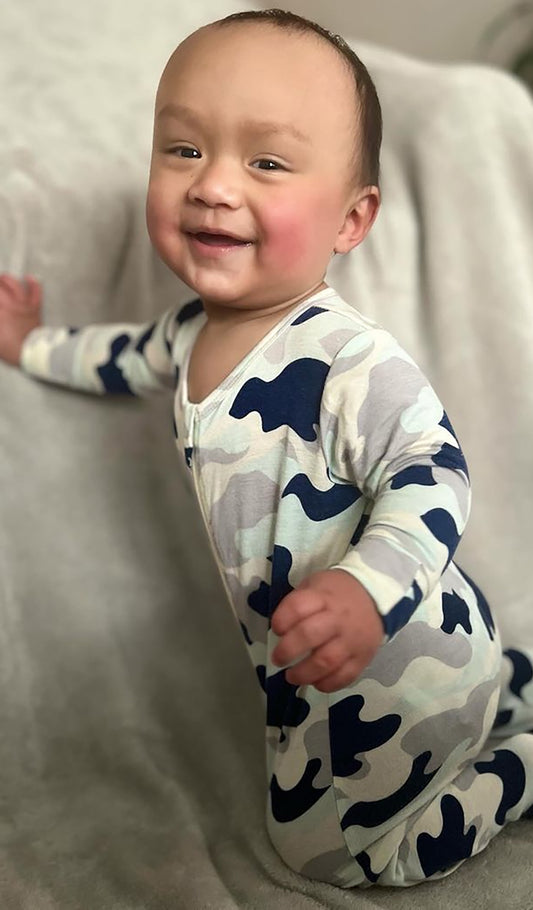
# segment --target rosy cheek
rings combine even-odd
[[[293,264],[304,256],[309,256],[313,230],[312,219],[306,217],[306,212],[304,206],[296,208],[292,207],[288,209],[280,206],[270,209],[267,217],[263,217],[264,234],[267,242],[265,251],[276,263],[278,267]]]

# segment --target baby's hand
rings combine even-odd
[[[21,352],[24,340],[31,330],[41,325],[42,286],[33,278],[27,275],[24,282],[6,274],[0,274],[0,358],[14,366],[19,366]]]
[[[348,573],[338,568],[314,573],[281,601],[273,616],[271,629],[281,638],[273,652],[272,659],[280,667],[312,651],[308,657],[286,671],[286,681],[298,685],[313,684],[318,691],[333,692],[345,687],[354,681],[371,661],[384,640],[384,627],[374,602],[364,587]]]

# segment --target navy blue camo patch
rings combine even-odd
[[[107,392],[134,396],[134,393],[130,387],[116,361],[122,351],[127,347],[131,340],[129,335],[125,334],[121,334],[113,339],[111,346],[111,353],[108,361],[101,366],[97,368],[97,372],[101,379]]]
[[[423,594],[422,590],[415,580],[409,593],[396,603],[392,609],[386,615],[382,616],[386,634],[389,638],[407,623],[413,614],[416,608],[422,600]]]
[[[301,473],[291,479],[283,491],[282,498],[294,493],[299,500],[306,515],[314,521],[326,520],[344,511],[358,500],[362,494],[356,487],[344,484],[335,484],[329,489],[324,491],[316,488],[305,474]]]
[[[266,678],[267,706],[267,726],[279,727],[281,732],[283,727],[297,727],[303,723],[309,715],[310,707],[305,699],[297,694],[298,685],[289,683],[286,679],[285,670],[282,669]],[[281,741],[285,738],[283,734]]]
[[[200,298],[196,298],[183,306],[177,314],[176,321],[180,324],[182,324],[204,310],[203,304]]]
[[[313,781],[321,769],[322,763],[320,759],[314,758],[307,762],[304,774],[298,783],[292,788],[284,790],[279,786],[276,775],[272,776],[270,786],[272,813],[277,822],[289,822],[303,815],[319,800],[330,787],[317,788],[313,787]]]
[[[250,593],[247,599],[247,603],[253,611],[266,618],[272,613],[271,598],[271,586],[264,581],[261,581],[259,587]]]
[[[438,452],[431,456],[434,463],[437,466],[463,472],[469,478],[468,468],[462,450],[447,443],[444,443]]]
[[[459,624],[468,634],[472,634],[472,626],[470,620],[470,615],[467,603],[454,591],[452,593],[444,592],[442,599],[442,606],[444,618],[440,628],[447,634],[452,634]]]
[[[411,484],[431,486],[437,484],[433,476],[431,467],[422,465],[413,465],[397,473],[393,478],[391,485],[391,490],[400,489]]]
[[[509,684],[510,691],[522,700],[522,695],[521,691],[524,686],[532,680],[533,676],[533,669],[529,660],[525,654],[515,649],[505,649],[504,654],[509,657],[513,667],[513,674]]]
[[[319,422],[321,399],[323,389],[330,366],[323,361],[312,358],[301,358],[292,362],[276,377],[270,381],[254,378],[247,381],[236,396],[229,415],[239,420],[254,412],[260,413],[262,428],[265,433],[286,425],[292,429],[305,441],[315,441],[317,437],[315,427]]]
[[[493,726],[495,728],[506,726],[510,722],[513,717],[513,710],[509,709],[505,709],[497,713]]]
[[[370,519],[370,515],[365,513],[362,516],[358,524],[350,541],[350,545],[355,546],[359,542]]]
[[[464,834],[465,822],[464,813],[461,804],[454,796],[447,794],[442,799],[440,804],[443,822],[441,832],[438,836],[434,837],[427,833],[421,833],[417,839],[417,851],[424,875],[428,877],[438,872],[443,872],[462,860],[466,859],[471,856],[477,831],[473,824]]]
[[[526,780],[524,767],[522,762],[516,754],[507,749],[499,749],[494,751],[494,758],[490,761],[473,763],[477,773],[491,773],[499,777],[503,786],[503,791],[499,805],[495,815],[495,822],[502,827],[505,823],[507,812],[520,801],[524,793]]]
[[[447,430],[455,438],[457,438],[455,432],[447,414],[446,411],[443,411],[443,415],[439,423],[440,426]]]
[[[297,317],[290,325],[297,325],[301,324],[319,314],[327,311],[322,307],[312,306]]]
[[[447,547],[449,555],[444,568],[448,565],[451,560],[459,542],[460,536],[458,532],[457,526],[451,514],[447,510],[440,508],[435,508],[420,516],[422,520],[437,540]]]
[[[374,884],[378,881],[379,877],[377,874],[372,871],[370,857],[365,851],[362,851],[354,857],[357,861],[364,873],[367,880]]]
[[[247,602],[250,608],[263,617],[270,617],[282,599],[293,590],[288,577],[293,562],[291,553],[286,547],[276,546],[271,556],[267,557],[268,561],[272,563],[271,584],[261,581],[258,588],[251,592],[248,597]]]
[[[487,600],[480,589],[466,573],[464,570],[455,564],[457,568],[472,588],[476,596],[476,599],[480,614],[485,625],[490,639],[494,641],[495,629],[495,625]]]
[[[334,776],[347,777],[353,775],[362,767],[362,763],[355,756],[377,748],[390,740],[401,725],[401,717],[397,714],[389,714],[372,721],[361,721],[360,714],[365,702],[361,695],[354,695],[332,705],[329,709],[330,725],[329,723],[332,764],[332,772]]]
[[[144,349],[146,344],[152,336],[156,326],[156,323],[153,323],[141,336],[135,346],[135,350],[142,354],[144,353]]]

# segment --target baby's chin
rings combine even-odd
[[[266,281],[248,279],[237,271],[230,273],[215,267],[212,272],[204,268],[200,270],[185,268],[181,269],[176,262],[172,265],[167,261],[173,272],[203,301],[206,310],[272,311],[296,303],[325,286],[324,282],[317,281],[315,275],[306,282],[301,276],[299,281],[292,276],[284,283],[280,278],[272,286]]]
[[[246,284],[237,278],[221,275],[203,276],[197,280],[189,274],[180,274],[176,271],[177,275],[203,300],[204,304],[219,308],[257,309],[264,306],[265,296],[264,287]]]
[[[207,309],[226,310],[236,310],[243,311],[258,310],[263,308],[264,304],[260,296],[254,296],[247,294],[239,294],[236,290],[232,292],[229,290],[225,293],[211,293],[196,287],[195,292],[202,300]]]

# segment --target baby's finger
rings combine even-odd
[[[21,284],[20,280],[11,275],[7,273],[2,273],[0,276],[0,281],[3,285],[12,289],[13,290],[17,290],[21,289]]]
[[[273,614],[271,626],[275,634],[279,636],[283,635],[298,622],[324,608],[324,596],[311,589],[299,589],[294,590],[283,598]]]
[[[338,621],[331,613],[325,610],[321,610],[300,621],[285,634],[278,643],[272,654],[272,661],[279,666],[286,666],[314,649],[323,645],[339,634]]]
[[[18,280],[7,274],[2,274],[0,277],[0,294],[5,301],[14,301],[18,302],[22,299],[23,293],[22,285]]]
[[[341,669],[349,660],[345,644],[340,636],[337,636],[312,653],[309,657],[287,670],[285,675],[288,682],[298,685],[315,684],[333,675],[337,675]]]
[[[361,675],[362,669],[355,659],[350,659],[333,673],[319,680],[314,683],[315,688],[321,692],[330,693],[341,690],[352,684]]]

